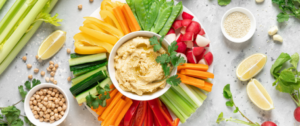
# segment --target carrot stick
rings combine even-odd
[[[116,87],[112,84],[110,85],[110,89],[113,89]],[[114,90],[112,90],[112,91],[113,91]]]
[[[208,82],[205,82],[205,84],[203,88],[200,88],[206,91],[211,92],[213,84]]]
[[[121,7],[120,6],[116,6],[113,10],[114,14],[119,22],[123,31],[123,32],[125,35],[131,32],[130,31],[130,30],[126,21],[125,17],[122,12],[121,9]]]
[[[122,10],[129,25],[131,32],[136,31],[142,30],[141,29],[136,19],[133,14],[133,13],[128,5],[129,4],[125,4],[124,6],[123,4]]]
[[[102,119],[104,120],[109,117],[107,116],[110,112],[112,109],[121,98],[123,96],[119,91],[112,101],[110,105],[106,106],[108,107],[106,108],[101,116]]]
[[[205,81],[200,79],[195,78],[186,76],[187,75],[177,74],[179,78],[180,76],[182,83],[183,83],[194,86],[200,88],[204,87]]]
[[[119,90],[115,89],[110,93],[110,99],[109,99],[106,101],[107,103],[106,107],[99,106],[96,113],[100,116],[99,117],[101,116],[104,111],[107,107],[109,104],[110,106],[110,104],[116,95],[118,91]],[[99,118],[98,119],[100,122]]]
[[[126,103],[124,107],[116,120],[114,125],[117,126],[119,126],[120,123],[124,117],[131,105],[132,105],[133,101],[131,99],[127,98],[125,99]]]
[[[186,69],[182,69],[184,70],[181,70],[180,74],[181,74],[194,77],[201,78],[214,78],[214,74],[207,72],[196,70]]]
[[[118,103],[110,113],[108,116],[110,118],[107,118],[107,119],[103,121],[103,126],[107,126],[114,125],[114,123],[116,120],[119,114],[120,114],[126,103],[125,100],[121,99],[120,99]]]
[[[201,64],[194,64],[186,63],[182,65],[177,67],[177,71],[179,71],[183,69],[189,69],[196,70],[207,71],[209,67],[207,66],[209,65]]]

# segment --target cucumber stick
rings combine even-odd
[[[73,72],[74,77],[75,76],[79,76],[80,75],[88,72],[96,69],[107,65],[109,63],[107,61],[101,64],[96,65],[89,67],[81,69],[75,70]]]
[[[69,60],[69,65],[72,66],[83,64],[92,62],[101,61],[106,61],[107,55],[106,57],[106,53],[99,53],[101,54],[96,54],[87,56],[81,57],[70,59]]]
[[[107,70],[106,66],[102,66],[104,67],[101,67],[92,71],[77,77],[72,79],[72,86],[74,86],[87,78],[91,76],[100,71],[104,71],[102,70],[106,71]]]
[[[70,90],[73,95],[76,96],[81,93],[95,86],[101,81],[107,77],[107,75],[106,71],[102,70],[103,71],[100,71],[87,78],[79,83],[71,87]]]
[[[89,67],[104,63],[106,61],[98,61],[96,62],[88,63],[74,66],[70,66],[70,70],[73,71],[84,69]]]
[[[87,56],[89,55],[82,55],[74,53],[71,53],[70,55],[71,59],[76,58]]]
[[[113,84],[112,83],[110,79],[111,78],[107,78],[103,80],[103,81],[92,88],[86,91],[85,91],[82,93],[76,96],[76,101],[77,99],[78,104],[83,104],[81,103],[86,102],[86,96],[90,95],[88,94],[94,95],[98,95],[97,89],[96,89],[99,85],[101,88],[105,88],[103,87],[108,84],[109,85]]]

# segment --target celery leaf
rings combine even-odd
[[[51,15],[49,13],[45,13],[43,12],[41,13],[37,16],[37,17],[35,21],[43,21],[47,23],[49,23],[56,26],[60,26],[59,22],[61,22],[64,20],[62,19],[57,18],[58,16],[58,14],[55,14],[52,18]]]

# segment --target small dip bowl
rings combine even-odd
[[[256,29],[256,22],[255,18],[251,12],[247,9],[240,7],[236,7],[231,9],[226,12],[225,13],[222,18],[221,23],[221,29],[224,36],[229,40],[236,43],[242,43],[250,39],[253,35]],[[224,27],[224,23],[227,16],[234,12],[240,12],[245,14],[250,20],[251,24],[250,28],[248,32],[244,37],[240,38],[235,38],[230,36],[226,31]]]
[[[109,56],[108,63],[108,69],[109,75],[112,81],[112,82],[117,89],[119,91],[124,95],[127,97],[132,99],[135,100],[143,101],[150,100],[157,98],[164,94],[171,86],[172,85],[166,84],[166,86],[162,89],[160,89],[153,93],[149,94],[144,94],[140,96],[134,93],[125,91],[121,89],[117,80],[116,79],[115,75],[114,60],[115,55],[116,57],[116,52],[123,43],[127,42],[127,41],[136,37],[147,37],[151,38],[153,36],[157,36],[158,40],[161,36],[155,33],[146,31],[135,31],[137,32],[133,32],[126,35],[120,39],[119,40],[114,46]],[[168,47],[169,44],[168,43],[166,39],[164,39],[162,43],[163,45],[163,47]],[[177,69],[173,69],[172,73],[171,71],[171,76],[176,74],[177,73]]]
[[[32,88],[28,93],[25,98],[24,103],[24,108],[26,115],[31,122],[35,125],[38,126],[56,126],[60,124],[65,120],[68,115],[70,107],[70,105],[69,100],[65,92],[59,87],[53,84],[47,83],[42,83]],[[38,90],[42,89],[44,88],[54,88],[56,89],[64,96],[67,108],[65,111],[65,113],[62,118],[52,123],[46,122],[40,122],[39,119],[37,119],[35,118],[33,113],[30,107],[29,103],[30,99]]]

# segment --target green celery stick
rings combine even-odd
[[[168,99],[165,95],[163,95],[159,97],[162,102],[175,114],[175,116],[179,118],[181,123],[185,123],[186,120],[182,115],[176,108]]]
[[[0,3],[0,11],[4,5],[5,4],[7,0],[1,0]]]
[[[16,14],[24,3],[26,1],[22,0],[19,0],[15,1],[11,8],[9,10],[5,15],[1,21],[0,22],[0,35],[4,29],[5,29],[8,24]]]

